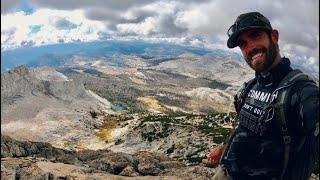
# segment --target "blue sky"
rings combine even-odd
[[[78,41],[87,41],[114,39],[119,40],[145,40],[149,42],[164,42],[229,50],[226,45],[227,38],[226,31],[240,13],[251,11],[259,11],[271,20],[272,27],[280,31],[280,47],[282,56],[289,57],[294,63],[312,68],[318,73],[319,63],[319,0],[284,0],[278,1],[262,0],[258,1],[252,0],[233,1],[229,0],[142,0],[129,1],[95,0],[1,0],[1,51],[28,46],[39,46],[49,44],[64,43]],[[238,47],[229,51],[239,52]]]

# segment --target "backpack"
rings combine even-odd
[[[271,96],[278,93],[278,96],[271,101],[264,109],[264,114],[259,118],[259,122],[263,120],[271,120],[273,116],[279,117],[278,123],[281,131],[282,139],[284,146],[284,156],[283,167],[281,172],[280,179],[282,179],[287,167],[289,159],[291,140],[291,138],[288,132],[287,125],[286,113],[287,113],[290,100],[292,92],[292,87],[297,83],[304,82],[308,84],[316,84],[308,75],[299,70],[293,70],[287,74],[280,82],[276,88],[273,92]],[[236,111],[238,115],[244,103],[246,97],[253,86],[257,82],[256,77],[243,84],[242,88],[237,93],[234,98],[234,103]],[[302,146],[303,142],[298,145]]]

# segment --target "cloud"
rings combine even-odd
[[[131,9],[127,11],[123,14],[121,15],[124,21],[131,22],[139,22],[143,20],[147,17],[152,17],[156,15],[157,13],[157,12],[150,9],[144,8],[146,9],[140,8],[131,8]]]
[[[104,21],[119,19],[120,17],[121,12],[116,10],[109,9],[107,10],[104,8],[99,7],[96,7],[92,8],[88,8],[86,11],[86,17],[93,20]]]
[[[182,36],[187,33],[187,28],[183,27],[184,26],[179,26],[177,25],[174,17],[169,15],[164,15],[159,18],[159,26],[160,24],[159,31],[162,32],[164,34],[172,36]]]
[[[36,7],[31,15],[21,12],[1,14],[1,37],[2,49],[19,47],[23,41],[28,42],[32,40],[35,45],[50,43],[68,42],[76,40],[89,41],[99,39],[112,39],[116,38],[125,39],[142,39],[156,41],[174,42],[183,44],[204,46],[212,48],[221,48],[227,50],[226,44],[227,38],[226,31],[239,14],[250,11],[259,11],[270,19],[272,26],[280,32],[280,47],[282,55],[290,56],[295,63],[319,67],[319,1],[311,0],[288,0],[276,1],[262,0],[258,1],[252,0],[233,1],[229,0],[204,0],[200,1],[194,0],[145,0],[125,1],[103,0],[56,0],[52,1],[42,0],[30,0],[29,4]],[[1,0],[2,12],[14,9],[19,1]],[[35,25],[41,25],[39,32],[28,34]],[[231,51],[240,52],[237,48],[229,50]]]
[[[157,29],[157,23],[155,19],[156,18],[150,17],[139,23],[130,23],[120,24],[116,26],[119,31],[120,34],[135,35],[133,34],[140,35],[149,35],[155,33]]]
[[[56,20],[54,20],[53,24],[57,29],[68,30],[77,28],[77,25],[76,24],[71,22],[65,18],[58,17]]]
[[[154,2],[156,0],[137,0],[131,1],[133,0],[125,1],[105,0],[89,0],[91,1],[85,0],[67,0],[69,1],[61,0],[56,0],[52,1],[44,0],[32,0],[30,1],[41,7],[56,9],[67,10],[81,9],[94,8],[102,8],[108,10],[125,10],[131,7],[144,5],[150,3]]]
[[[19,0],[1,0],[1,14],[5,14],[8,13],[19,4]]]
[[[290,59],[293,64],[301,65],[301,66],[305,67],[311,71],[319,73],[319,48],[315,49],[311,49],[305,46],[294,44],[285,44],[282,50],[282,54]]]
[[[86,18],[84,11],[80,10],[68,11],[44,9],[40,9],[29,15],[26,15],[23,11],[1,16],[1,49],[3,50],[12,49],[20,47],[31,46],[35,45],[36,46],[65,42],[82,41],[89,41],[98,40],[100,32],[107,32],[104,23],[97,21],[93,21]]]
[[[176,2],[165,3],[163,2],[157,2],[150,4],[146,5],[139,8],[134,8],[128,11],[122,16],[124,20],[120,20],[116,26],[116,30],[118,30],[120,34],[126,33],[130,35],[134,34],[139,35],[147,35],[152,36],[154,35],[159,36],[164,35],[169,37],[176,36],[182,36],[186,29],[182,27],[177,26],[175,22],[177,8],[179,4]],[[117,23],[116,21],[112,23]]]

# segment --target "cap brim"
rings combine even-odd
[[[270,29],[263,26],[249,26],[251,27],[246,27],[241,29],[234,33],[230,36],[227,42],[227,47],[230,48],[234,48],[238,46],[238,36],[245,31],[249,29],[261,29],[270,30]]]

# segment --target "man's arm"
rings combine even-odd
[[[318,161],[319,155],[319,88],[314,84],[308,84],[303,86],[299,92],[297,100],[298,110],[304,135],[303,140],[304,138],[303,144],[299,145],[295,163],[293,165],[293,175],[290,177],[294,177],[297,179],[308,179],[314,169],[315,162]]]
[[[300,101],[299,106],[299,111],[300,117],[302,120],[303,129],[306,133],[310,133],[315,131],[318,126],[319,129],[319,89],[320,88],[315,85],[308,85],[304,87],[303,87],[300,93],[299,98]]]
[[[231,142],[233,138],[235,133],[235,129],[232,129],[228,138],[222,143],[213,149],[208,156],[208,161],[211,165],[215,165],[219,163],[220,163],[221,159],[225,153],[229,150],[230,142]]]
[[[224,142],[219,145],[212,150],[208,155],[207,161],[208,159],[209,164],[214,165],[220,163],[221,159],[225,153],[229,150],[230,142],[231,142],[233,138],[235,133],[235,128],[233,124],[234,129],[231,129],[230,134],[224,141]],[[242,94],[245,88],[246,84],[244,84],[238,91],[234,96],[234,102],[233,100],[234,107],[236,111],[238,118],[239,116],[239,115],[241,107],[239,100],[239,99]]]

